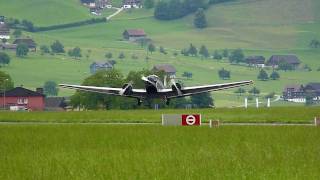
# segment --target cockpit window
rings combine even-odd
[[[159,82],[159,77],[155,75],[151,75],[147,77],[148,80],[156,83],[158,80]]]

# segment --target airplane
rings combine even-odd
[[[186,87],[182,87],[180,83],[176,83],[174,79],[171,79],[171,88],[166,88],[158,76],[154,75],[149,75],[148,77],[142,76],[141,80],[145,83],[145,89],[134,89],[132,82],[124,84],[122,88],[101,87],[93,86],[72,85],[68,84],[59,84],[60,87],[64,88],[77,90],[98,93],[117,96],[127,97],[132,98],[136,98],[138,102],[138,105],[141,105],[142,101],[148,99],[154,99],[156,98],[163,99],[168,106],[171,99],[176,98],[189,96],[206,92],[216,91],[228,89],[252,84],[253,80],[228,83],[207,85],[199,86]]]

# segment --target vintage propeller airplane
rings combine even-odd
[[[166,88],[163,84],[159,77],[155,75],[151,75],[146,77],[144,75],[141,79],[145,82],[145,89],[134,89],[132,83],[127,83],[121,88],[100,87],[92,86],[71,85],[67,84],[59,84],[60,87],[64,88],[90,92],[106,94],[111,95],[120,96],[132,98],[136,98],[138,101],[138,105],[141,105],[142,101],[147,99],[151,99],[158,98],[163,99],[169,106],[170,99],[182,97],[189,96],[206,92],[216,91],[248,85],[252,84],[253,82],[252,80],[248,81],[244,81],[228,83],[207,85],[199,86],[186,87],[182,87],[180,83],[176,83],[174,79],[171,80],[171,88]]]

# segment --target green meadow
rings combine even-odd
[[[247,109],[241,108],[228,108],[206,109],[194,109],[182,110],[184,109],[176,110],[169,109],[159,110],[119,110],[101,111],[63,112],[0,112],[0,122],[47,122],[70,123],[112,123],[116,122],[129,123],[161,123],[162,114],[202,114],[202,122],[207,122],[210,120],[219,120],[222,122],[252,122],[269,123],[273,122],[280,123],[313,123],[315,117],[320,117],[320,107],[287,107],[265,108],[259,108],[259,109],[251,107]]]
[[[234,2],[224,3],[212,6],[206,11],[209,27],[203,30],[197,30],[192,26],[193,15],[188,16],[181,19],[170,21],[160,21],[153,18],[153,10],[137,9],[125,10],[106,23],[37,33],[30,33],[24,32],[24,35],[33,37],[39,45],[50,45],[53,41],[58,40],[62,42],[67,50],[76,46],[81,47],[83,57],[79,60],[74,60],[69,57],[61,55],[40,55],[40,53],[30,53],[27,58],[16,58],[14,53],[10,53],[12,60],[11,66],[0,68],[12,76],[16,85],[23,85],[29,88],[35,88],[43,85],[46,80],[53,80],[59,83],[65,83],[80,84],[85,77],[89,76],[89,65],[94,61],[103,61],[106,52],[113,52],[113,59],[118,60],[115,68],[120,70],[125,74],[132,70],[150,69],[156,64],[170,63],[176,67],[178,79],[184,71],[192,72],[194,77],[190,80],[182,79],[185,85],[196,85],[245,80],[255,80],[255,84],[262,92],[262,96],[272,92],[280,95],[285,85],[290,84],[305,84],[309,82],[319,82],[320,71],[316,71],[320,66],[320,50],[315,50],[308,47],[309,42],[315,38],[320,38],[320,2],[316,0],[262,0],[258,1],[238,0]],[[217,50],[242,48],[246,56],[253,55],[264,55],[266,59],[275,54],[296,54],[302,62],[302,66],[307,65],[313,69],[310,73],[302,70],[288,72],[280,71],[281,80],[273,81],[257,81],[258,69],[235,65],[230,65],[227,59],[220,61],[209,59],[202,60],[198,57],[187,57],[180,55],[174,58],[173,53],[188,47],[191,42],[198,47],[205,44],[210,52]],[[59,4],[50,8],[59,7],[68,9],[67,4],[80,11],[66,11],[72,15],[62,18],[56,14],[50,15],[47,22],[42,11],[30,11],[34,8],[19,12],[16,16],[22,16],[36,23],[46,25],[58,24],[62,21],[70,22],[80,16],[86,19],[90,16],[86,9],[73,0],[64,1],[60,0],[50,0]],[[147,55],[151,58],[146,62],[147,50],[137,44],[127,42],[122,39],[122,31],[131,28],[143,28],[156,46],[163,46],[168,52],[167,56],[157,52]],[[244,100],[238,101],[232,90],[214,94],[217,106],[237,106]],[[14,15],[8,12],[16,12],[15,3],[9,2],[5,7],[0,5],[0,11],[9,17]],[[219,79],[218,72],[222,67],[231,71],[231,79],[226,81]],[[61,90],[59,95],[70,95],[74,91]],[[123,61],[117,58],[120,52],[124,52],[126,57]],[[20,2],[25,5],[32,2],[36,5],[37,0]],[[138,56],[137,60],[130,59],[133,54]],[[34,17],[29,17],[28,13],[38,15]],[[273,71],[267,68],[269,74]],[[85,15],[78,15],[83,11]],[[90,58],[85,58],[88,53]]]
[[[101,125],[0,125],[0,179],[7,179],[135,179],[276,179],[318,179],[320,172],[319,166],[320,132],[318,128],[313,127],[222,127],[213,130],[207,127],[193,128],[149,126],[123,126]]]

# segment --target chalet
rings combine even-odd
[[[36,51],[36,47],[37,45],[34,41],[33,39],[29,38],[19,38],[21,39],[17,39],[12,43],[16,45],[22,44],[26,44],[31,51]]]
[[[29,110],[36,111],[40,111],[44,110],[45,106],[45,97],[42,92],[42,88],[37,88],[36,92],[22,87],[16,87],[16,88],[0,93],[0,102],[4,102],[0,105],[3,107],[3,104],[6,108],[17,107],[22,107]]]
[[[304,89],[303,85],[289,85],[285,87],[283,91],[283,99],[286,101],[302,103],[305,103],[306,101]]]
[[[245,59],[245,60],[248,65],[254,67],[264,68],[265,66],[265,57],[261,56],[250,56]]]
[[[10,29],[4,22],[0,22],[0,39],[8,39],[6,40],[10,39]]]
[[[309,92],[313,94],[314,98],[312,98],[316,101],[320,101],[320,83],[310,83],[306,85],[304,89],[305,89],[305,93],[309,93]]]
[[[144,30],[142,29],[128,29],[124,31],[123,34],[123,38],[126,40],[133,41],[137,41],[135,40],[146,38],[147,35],[146,34]]]
[[[107,8],[112,8],[111,1],[112,0],[99,0],[97,1],[96,2],[96,6],[102,8],[102,9]]]
[[[0,50],[11,50],[15,51],[17,47],[17,45],[15,44],[4,43],[0,44]]]
[[[176,70],[174,66],[167,64],[163,64],[161,65],[155,65],[152,70],[157,72],[160,71],[164,71],[168,77],[172,78],[171,79],[176,77]]]
[[[295,55],[272,55],[268,61],[267,64],[268,66],[277,67],[278,67],[279,64],[284,62],[292,65],[296,68],[301,64],[301,62],[297,56]]]
[[[123,5],[121,6],[125,9],[136,8],[142,8],[141,4],[141,0],[123,0]]]
[[[65,111],[67,106],[66,99],[63,97],[49,97],[45,98],[45,109],[48,111]]]
[[[91,74],[93,74],[100,70],[109,70],[113,69],[113,66],[111,62],[107,61],[108,62],[93,62],[90,66],[90,70]]]

